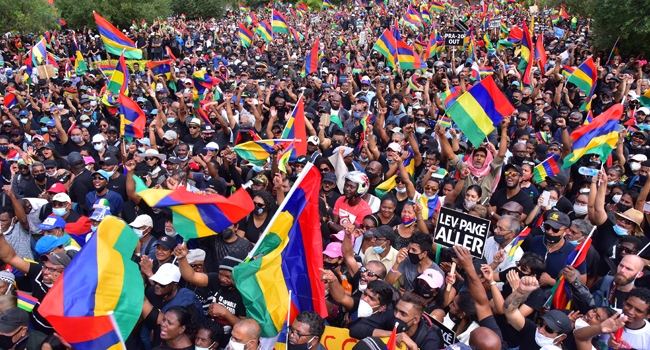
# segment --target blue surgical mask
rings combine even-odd
[[[52,211],[55,215],[60,217],[64,216],[67,212],[67,209],[63,208],[53,208]]]
[[[84,107],[83,111],[86,113],[92,112],[92,109],[88,108],[90,109],[85,109]]]
[[[353,115],[355,119],[360,119],[361,117],[361,112],[354,112]]]
[[[91,123],[90,122],[86,122],[81,124],[83,125],[83,126],[87,128],[90,127]]]
[[[22,124],[27,124],[28,122],[28,118],[21,118],[20,121]]]
[[[44,133],[48,132],[48,128],[47,127],[43,127],[42,129],[41,127],[41,131]]]
[[[575,246],[578,246],[579,244],[579,240],[574,240],[576,241],[568,241]]]
[[[431,196],[427,196],[426,194],[422,195],[429,200],[433,200],[436,196],[436,194],[435,194]]]
[[[617,225],[614,225],[613,228],[615,232],[618,236],[624,236],[628,235],[628,230]]]
[[[188,156],[184,157],[179,157],[179,160],[184,161],[185,161],[190,157]]]
[[[363,163],[364,163],[368,162],[369,158],[361,158],[360,156],[359,160]]]
[[[377,246],[373,247],[374,252],[378,254],[380,254],[384,252],[386,248],[387,247],[382,247],[383,245],[382,246],[378,246],[377,248]]]
[[[101,151],[104,147],[104,145],[102,144],[98,144],[100,145],[95,145],[93,146],[96,151]]]
[[[143,153],[146,151],[144,147],[139,147],[138,150],[138,152]]]
[[[395,187],[397,188],[395,188],[398,193],[405,193],[406,191],[406,187],[405,187],[402,189]]]
[[[172,124],[174,123],[176,119],[174,118],[167,118],[167,122],[168,124]]]
[[[555,208],[557,204],[557,201],[550,201],[549,203],[550,207]]]
[[[416,129],[416,133],[420,134],[424,134],[426,130],[426,127],[417,127]]]
[[[608,183],[607,181],[607,186],[612,186],[616,184],[616,181],[609,181]]]
[[[254,165],[252,168],[252,169],[254,172],[259,173],[264,172],[265,168],[262,166]]]
[[[98,227],[99,226],[91,226],[91,230],[92,232],[96,232]]]

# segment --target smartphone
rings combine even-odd
[[[540,199],[541,197],[542,201],[541,206],[545,207],[549,205],[550,193],[551,192],[545,191],[541,194]]]

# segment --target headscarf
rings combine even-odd
[[[491,168],[491,163],[494,158],[493,154],[487,149],[483,147],[474,150],[470,155],[466,163],[472,175],[481,178],[485,176],[490,172]],[[486,153],[486,158],[483,164],[482,168],[478,169],[474,167],[473,160],[473,156],[476,151],[482,148]],[[491,187],[491,193],[494,193],[498,184],[500,180],[501,172],[499,171],[496,175],[493,183]]]

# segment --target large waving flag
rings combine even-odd
[[[303,311],[315,311],[323,317],[327,316],[324,285],[320,280],[320,270],[323,266],[322,252],[323,248],[319,222],[318,201],[321,177],[317,169],[309,163],[302,172],[253,250],[249,253],[249,257],[262,256],[253,260],[248,259],[234,268],[232,275],[246,307],[248,317],[255,319],[261,325],[262,337],[272,337],[279,333],[285,322],[292,323],[296,315]]]
[[[107,52],[116,55],[120,55],[124,50],[124,58],[139,60],[142,59],[142,51],[136,48],[134,42],[127,37],[110,23],[94,11],[94,15],[100,35],[104,43]]]
[[[322,7],[323,10],[334,10],[337,8],[328,0],[323,0]]]
[[[140,317],[144,296],[144,288],[141,282],[139,266],[131,260],[138,238],[130,227],[124,221],[112,216],[106,216],[99,226],[97,231],[73,259],[42,301],[39,311],[62,337],[76,349],[80,350],[115,349],[122,349],[123,345],[122,339],[127,339]]]
[[[244,24],[240,23],[239,24],[239,37],[241,41],[243,46],[248,47],[250,47],[253,39],[254,35]]]
[[[167,60],[155,61],[150,61],[146,63],[146,65],[155,77],[164,76],[166,80],[169,80],[171,76],[171,65],[174,61],[172,58]]]
[[[585,154],[598,154],[601,160],[606,160],[616,146],[619,135],[618,127],[618,123],[623,113],[623,108],[622,104],[615,104],[604,112],[595,118],[592,123],[580,127],[571,133],[571,137],[573,141],[573,152],[564,158],[563,169],[568,167],[575,163]]]
[[[301,95],[283,131],[282,135],[282,139],[296,139],[295,151],[292,151],[290,161],[294,161],[298,156],[305,155],[307,151],[306,134],[306,130],[304,120],[304,105],[303,96]]]
[[[442,204],[437,193],[430,199],[422,195],[418,198],[418,202],[422,207],[422,212],[423,218],[427,218],[424,220],[431,220],[434,213],[439,211]]]
[[[560,155],[554,154],[548,158],[538,165],[535,168],[533,172],[533,176],[538,184],[546,180],[547,177],[553,176],[559,173],[560,169],[558,165],[558,162]]]
[[[402,41],[397,41],[397,47],[398,59],[400,68],[405,69],[426,69],[427,65],[417,53],[408,45]]]
[[[575,69],[572,75],[568,78],[567,82],[575,84],[580,89],[586,93],[586,100],[580,108],[582,110],[587,111],[591,109],[591,104],[595,91],[597,85],[598,75],[597,69],[593,60],[593,57],[590,57]]]
[[[264,20],[263,22],[259,23],[258,27],[257,25],[256,33],[258,33],[268,42],[269,42],[275,38],[272,28],[268,21]]]
[[[398,54],[397,47],[397,42],[390,30],[386,29],[382,35],[375,44],[372,49],[377,51],[387,58],[387,60],[390,66],[395,67],[397,63],[397,58]]]
[[[307,56],[306,56],[304,65],[301,75],[305,76],[314,72],[317,72],[318,68],[319,45],[319,39],[317,38],[312,48]]]
[[[212,89],[213,85],[213,82],[209,74],[204,70],[200,70],[192,73],[192,78],[194,85],[195,94],[202,95],[208,90]]]
[[[485,140],[486,136],[494,130],[500,123],[503,117],[512,114],[515,110],[508,100],[499,89],[491,75],[481,81],[464,94],[456,99],[455,103],[447,109],[447,113],[451,118],[459,127],[476,148]]]
[[[198,195],[181,186],[174,190],[148,189],[144,183],[138,177],[134,176],[137,194],[151,207],[168,207],[172,210],[174,223],[179,235],[185,239],[200,238],[217,234],[226,228],[237,222],[253,211],[254,205],[250,196],[245,189],[241,188],[227,198],[218,194],[212,195]]]
[[[571,293],[570,286],[566,282],[563,275],[561,276],[553,287],[549,300],[552,300],[552,305],[554,309],[569,309],[571,298]],[[584,262],[592,241],[590,233],[587,239],[576,247],[573,252],[569,255],[566,261],[565,266],[571,265],[572,267],[576,268]]]
[[[132,100],[124,94],[119,94],[119,99],[120,105],[119,109],[120,113],[120,122],[121,136],[132,138],[144,138],[144,130],[146,123],[146,116],[137,103]]]
[[[527,27],[525,21],[523,24],[523,37],[521,43],[521,60],[517,69],[523,73],[522,81],[524,85],[531,86],[531,82],[530,77],[534,62],[534,45],[531,38]]]
[[[75,56],[76,54],[75,65],[75,69],[76,73],[81,75],[84,72],[88,71],[88,68],[82,55],[80,51],[77,50]]]
[[[545,70],[544,67],[546,66],[547,62],[547,57],[546,55],[543,40],[544,42],[544,35],[542,31],[538,37],[537,41],[535,45],[535,60],[539,62],[542,73],[543,74],[545,74]]]
[[[238,156],[250,163],[260,166],[262,166],[275,151],[275,146],[279,144],[290,142],[292,140],[280,139],[275,139],[269,140],[250,141],[236,145],[232,150],[237,153]]]
[[[116,68],[116,66],[112,65],[97,65],[97,68],[107,77],[111,77],[114,72]]]
[[[117,64],[107,88],[108,91],[112,92],[115,96],[119,96],[120,94],[124,94],[128,86],[128,77],[129,75],[127,66],[125,62],[124,51],[120,56]]]
[[[273,32],[278,33],[284,33],[289,34],[289,27],[286,21],[286,20],[282,14],[274,9],[272,11],[272,28]]]
[[[448,90],[444,91],[441,95],[441,99],[445,110],[447,109],[456,102],[456,99],[458,95],[459,91],[456,87],[452,86]]]
[[[41,64],[47,63],[47,47],[46,49],[47,44],[45,38],[41,38],[32,48],[31,53],[33,68]]]
[[[396,187],[396,183],[395,179],[396,179],[398,175],[393,175],[392,177],[386,180],[378,185],[375,190],[376,196],[381,199],[382,197]]]

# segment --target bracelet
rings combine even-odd
[[[390,271],[391,272],[394,274],[397,274],[399,272],[397,271],[396,271],[391,268]]]
[[[459,177],[460,180],[464,180],[468,177]]]
[[[498,283],[494,281],[490,283],[489,282],[489,286],[492,286],[497,284]]]

